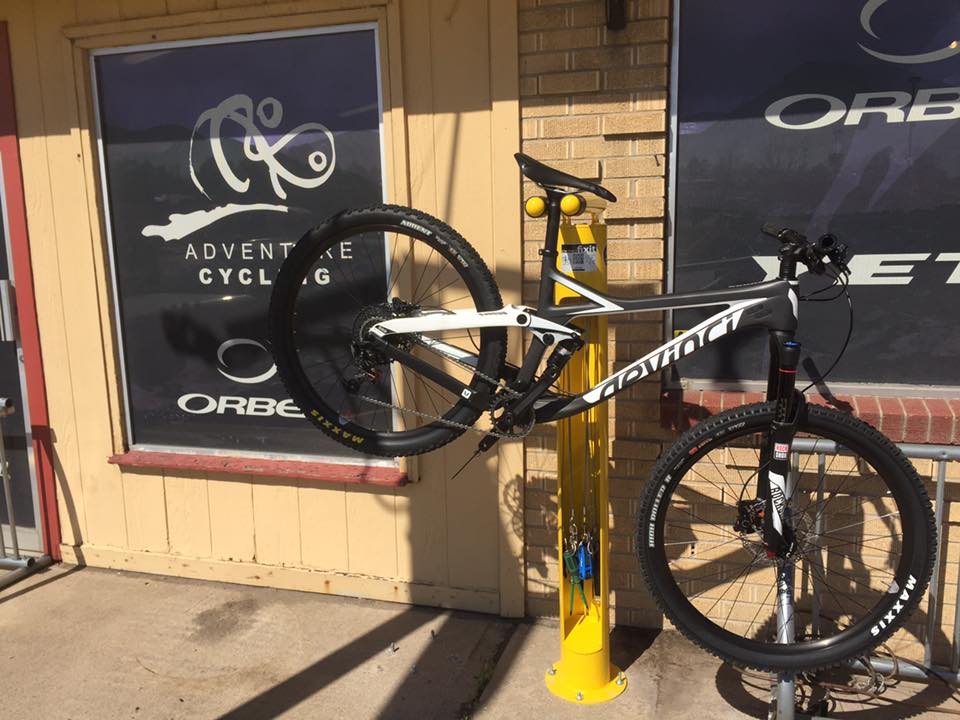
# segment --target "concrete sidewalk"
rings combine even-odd
[[[751,682],[675,634],[615,628],[612,643],[614,660],[628,671],[629,688],[618,700],[603,706],[579,707],[552,697],[543,686],[543,672],[558,654],[557,625],[549,622],[512,622],[489,616],[293,592],[100,570],[57,566],[0,593],[0,717],[12,720],[27,718],[86,720],[200,718],[388,718],[421,720],[454,718],[562,720],[566,718],[728,718],[765,717],[764,682]],[[843,707],[845,718],[903,717],[912,713],[875,705]],[[918,686],[907,694],[923,692],[927,707],[945,700]]]

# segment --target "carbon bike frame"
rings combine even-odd
[[[526,404],[521,401],[518,412],[533,410],[536,423],[549,422],[574,415],[613,396],[637,382],[733,332],[761,325],[770,331],[770,370],[767,399],[774,400],[792,395],[793,383],[784,384],[782,374],[795,375],[798,350],[792,345],[798,322],[795,260],[784,259],[779,280],[714,291],[670,294],[646,298],[617,298],[593,290],[557,270],[561,189],[546,188],[548,211],[546,239],[542,250],[538,308],[510,305],[496,311],[436,311],[382,321],[369,331],[381,341],[393,334],[415,334],[428,348],[462,365],[476,365],[476,355],[423,335],[430,332],[491,327],[520,327],[531,331],[534,337],[522,363],[506,378],[515,392],[529,394]],[[713,306],[726,306],[717,313],[630,364],[578,396],[558,398],[545,393],[568,360],[581,344],[579,330],[570,323],[579,317],[694,308]],[[383,341],[380,348],[394,359],[466,399],[481,401],[477,392],[431,364]],[[555,285],[560,284],[584,297],[586,302],[555,304]],[[539,378],[535,377],[547,352],[553,346],[546,370]]]
[[[495,427],[506,431],[533,415],[534,422],[548,422],[568,417],[604,401],[651,374],[735,331],[758,326],[768,328],[770,359],[766,399],[775,402],[774,419],[761,441],[757,480],[757,500],[763,501],[763,537],[768,553],[785,557],[793,545],[793,531],[786,513],[790,450],[805,400],[794,388],[801,346],[794,339],[798,324],[797,259],[786,247],[781,252],[778,280],[715,291],[663,295],[650,298],[615,298],[589,288],[556,269],[563,189],[546,187],[548,218],[542,257],[538,307],[510,306],[494,311],[438,310],[397,317],[379,322],[369,329],[382,352],[466,399],[479,413],[487,410],[492,396],[489,386],[482,390],[463,384],[430,363],[386,341],[391,334],[413,335],[420,343],[462,365],[477,365],[476,355],[423,335],[431,331],[517,326],[530,330],[534,336],[520,368],[504,368],[512,397],[504,404]],[[558,397],[547,392],[571,357],[583,344],[579,331],[570,324],[579,317],[713,306],[726,306],[717,313],[625,367],[583,393],[573,397]],[[554,300],[557,283],[584,297],[586,302],[556,304]],[[478,452],[491,446],[496,440],[495,433],[482,440]],[[543,371],[537,376],[547,350],[552,347]]]

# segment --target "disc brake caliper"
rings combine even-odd
[[[738,515],[733,527],[735,531],[743,534],[760,533],[763,529],[763,521],[765,501],[761,499],[755,499],[753,500],[744,500],[738,501],[737,505]]]

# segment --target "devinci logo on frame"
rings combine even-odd
[[[638,381],[737,329],[740,323],[744,310],[748,307],[763,302],[763,297],[736,304],[689,330],[672,341],[624,368],[612,376],[605,382],[583,395],[584,400],[591,404],[596,404],[624,388]]]

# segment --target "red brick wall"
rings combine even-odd
[[[808,402],[828,406],[857,416],[877,428],[895,442],[927,444],[960,444],[960,399],[863,395],[844,395],[828,398],[809,391],[806,395]],[[665,393],[661,400],[661,422],[664,427],[681,432],[709,415],[747,403],[763,402],[763,393],[726,392],[691,390],[681,394]]]

